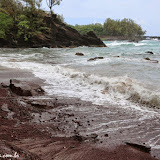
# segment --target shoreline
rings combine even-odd
[[[136,38],[132,40],[132,39],[127,38],[120,36],[99,36],[99,38],[103,41],[124,41],[135,42],[139,43],[137,42],[144,40],[148,40],[155,39],[160,40],[160,37],[158,36],[144,36],[141,38]]]
[[[0,121],[1,123],[0,128],[1,132],[0,137],[0,154],[2,155],[9,151],[8,155],[17,152],[21,157],[21,159],[45,159],[49,160],[52,159],[59,160],[63,159],[72,160],[95,160],[118,159],[123,160],[127,159],[134,160],[157,160],[150,155],[150,154],[132,146],[126,145],[123,141],[118,142],[117,138],[124,135],[117,131],[115,135],[110,134],[113,132],[107,132],[102,135],[94,134],[89,134],[89,128],[97,125],[98,119],[90,114],[90,109],[97,110],[97,114],[101,112],[102,108],[106,107],[94,105],[90,102],[81,101],[79,98],[67,98],[54,95],[51,97],[44,95],[33,96],[29,97],[16,95],[9,87],[4,88],[1,85],[0,90],[0,104],[1,108],[0,115]],[[9,85],[9,79],[17,79],[23,82],[27,80],[27,85],[31,85],[31,82],[43,86],[44,81],[37,78],[31,73],[27,71],[11,69],[3,67],[0,70],[0,83],[4,82]],[[122,111],[117,111],[117,109],[108,107],[112,113],[117,112],[119,118],[126,114]],[[116,119],[114,115],[106,113],[109,122]],[[2,149],[6,146],[6,150]]]

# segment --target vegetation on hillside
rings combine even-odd
[[[71,27],[73,27],[80,32],[80,33],[85,34],[89,31],[93,31],[99,36],[119,36],[124,37],[128,39],[135,39],[136,37],[139,38],[144,35],[146,31],[143,31],[140,25],[136,24],[133,20],[129,19],[115,20],[111,20],[113,19],[107,18],[103,25],[98,23],[94,24],[84,25],[76,25]]]
[[[82,34],[87,34],[87,32],[91,31],[96,32],[94,33],[98,36],[101,36],[105,34],[104,32],[104,28],[102,24],[98,23],[94,24],[84,25],[80,25],[70,26],[77,30]]]
[[[62,0],[46,0],[49,8],[50,10],[50,14],[45,11],[41,9],[41,6],[42,0],[0,0],[0,40],[6,41],[8,40],[13,43],[16,44],[16,43],[29,42],[29,40],[32,40],[38,37],[45,39],[44,37],[48,37],[51,36],[50,32],[54,32],[49,19],[46,23],[45,18],[46,17],[53,17],[53,9],[54,5],[59,5]],[[93,31],[99,36],[107,35],[108,36],[123,36],[132,39],[136,36],[140,37],[141,36],[145,34],[145,30],[144,32],[141,27],[132,20],[130,19],[117,20],[113,20],[108,18],[104,23],[103,25],[98,23],[94,24],[86,25],[79,25],[71,26],[83,34],[87,34],[87,32],[92,31]],[[64,22],[64,19],[62,15],[57,15],[56,17],[60,20],[58,21]]]
[[[39,35],[41,35],[49,33],[51,29],[46,24],[44,21],[44,17],[49,15],[49,14],[42,10],[41,7],[42,0],[0,0],[0,39],[7,40],[7,39],[11,39],[16,42],[27,41]],[[59,4],[61,0],[47,0],[48,4],[50,4],[50,11],[52,15],[52,9],[54,5]]]

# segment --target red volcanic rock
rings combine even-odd
[[[39,95],[44,93],[44,90],[37,84],[35,84],[27,82],[21,81],[15,79],[11,80],[13,79],[10,80],[10,84],[9,86],[12,92],[20,96],[32,96]]]

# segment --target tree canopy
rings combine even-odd
[[[115,20],[108,18],[104,23],[103,25],[98,23],[94,24],[84,25],[78,25],[72,26],[82,34],[86,34],[89,31],[93,31],[99,36],[120,36],[124,37],[128,39],[134,39],[135,37],[139,37],[143,36],[146,32],[147,31],[143,31],[140,25],[136,24],[132,19],[127,19],[125,18],[121,20]]]
[[[1,12],[0,13],[0,38],[5,39],[6,39],[7,35],[9,32],[11,28],[13,23],[13,19],[6,14]]]
[[[50,28],[45,24],[44,20],[44,16],[48,15],[49,17],[48,13],[41,9],[41,6],[42,0],[0,0],[0,38],[3,39],[12,39],[15,41],[27,41],[31,38],[40,34],[44,33],[49,32]],[[52,5],[50,9],[55,5],[59,5],[61,0],[49,0],[50,5]]]
[[[50,34],[51,30],[53,31],[52,26],[47,24],[44,19],[45,16],[50,16],[50,18],[53,13],[53,6],[58,5],[59,5],[62,0],[46,0],[47,3],[50,10],[50,15],[48,13],[41,9],[41,6],[42,0],[0,0],[0,39],[13,39],[13,41],[20,41],[18,42],[24,41],[28,41],[32,38],[38,35],[41,35],[41,37],[46,33]],[[121,36],[125,37],[129,39],[134,39],[135,37],[139,37],[145,34],[145,31],[143,31],[140,25],[136,24],[133,20],[129,19],[115,20],[109,18],[102,24],[98,23],[94,24],[84,25],[80,25],[70,26],[72,27],[79,31],[80,33],[85,34],[90,31],[94,31],[98,36]],[[63,15],[56,15],[59,20],[59,21],[64,22],[64,20]]]

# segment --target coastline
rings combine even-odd
[[[99,36],[99,38],[103,41],[126,41],[137,42],[143,40],[148,40],[155,39],[160,40],[160,37],[158,36],[142,36],[141,38],[135,37],[135,39],[131,39],[121,36]]]
[[[89,160],[118,159],[123,160],[127,159],[134,160],[156,160],[148,153],[146,153],[140,149],[125,144],[116,140],[117,136],[121,136],[121,133],[115,133],[118,135],[114,136],[107,133],[103,134],[104,140],[95,134],[93,134],[86,136],[79,134],[79,131],[84,130],[96,124],[96,119],[94,120],[87,116],[87,112],[83,114],[82,109],[95,107],[101,109],[101,107],[94,105],[90,102],[86,102],[76,98],[57,97],[55,94],[51,97],[44,95],[30,97],[22,96],[18,96],[11,91],[9,87],[2,87],[1,85],[0,90],[1,98],[0,103],[1,107],[0,116],[0,120],[1,124],[0,128],[1,132],[0,137],[0,143],[1,155],[2,155],[9,151],[8,155],[16,152],[20,155],[20,159],[52,159],[82,160],[80,159]],[[4,82],[9,85],[9,79],[16,79],[23,81],[27,81],[28,85],[32,82],[43,86],[43,81],[37,78],[35,78],[33,74],[23,70],[15,70],[2,67],[0,69],[0,82]],[[72,105],[77,111],[69,109]],[[121,116],[121,112],[116,116]]]

